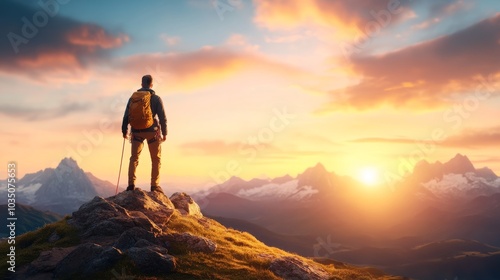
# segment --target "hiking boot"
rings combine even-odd
[[[155,191],[158,192],[163,193],[163,192],[160,186],[151,186],[151,192]]]
[[[129,185],[126,190],[127,191],[133,191],[135,188],[135,186],[133,185]]]

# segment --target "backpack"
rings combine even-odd
[[[151,108],[151,93],[148,91],[138,91],[133,93],[130,99],[129,108],[129,122],[132,128],[137,129],[145,129],[151,127],[153,124],[153,116]]]

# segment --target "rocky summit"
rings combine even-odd
[[[186,193],[175,193],[170,198],[159,192],[147,192],[138,189],[106,198],[97,196],[83,205],[69,217],[36,231],[19,237],[20,251],[17,271],[6,276],[11,279],[221,279],[352,279],[362,277],[369,279],[395,279],[385,277],[383,273],[372,274],[367,270],[349,268],[345,265],[340,269],[335,268],[333,264],[326,265],[265,245],[247,233],[226,228],[215,221],[204,217],[195,201]]]
[[[174,212],[178,211],[184,215],[190,215],[189,209],[200,209],[188,195],[179,193],[174,194],[177,204],[181,206],[180,211],[176,209],[170,199],[160,192],[145,192],[141,190],[135,190],[131,192],[124,192],[106,199],[97,196],[89,202],[84,204],[67,220],[67,224],[77,229],[80,237],[80,244],[69,248],[54,248],[49,251],[42,252],[39,257],[23,270],[23,276],[17,275],[18,279],[28,278],[41,279],[69,279],[90,277],[111,269],[119,262],[128,259],[135,267],[146,275],[167,274],[175,270],[177,265],[175,257],[168,253],[168,244],[175,242],[183,242],[192,251],[199,251],[207,253],[212,253],[216,251],[217,245],[208,239],[187,233],[183,234],[168,233],[168,223]],[[202,214],[198,211],[192,215],[202,219]]]

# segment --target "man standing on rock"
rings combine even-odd
[[[153,87],[153,79],[151,75],[146,75],[142,77],[142,88],[136,91],[129,100],[123,117],[122,128],[123,138],[128,139],[128,126],[130,123],[131,129],[131,155],[129,164],[127,192],[135,189],[136,174],[136,170],[139,161],[139,157],[144,145],[144,140],[147,141],[152,163],[151,178],[151,191],[163,192],[159,184],[161,160],[161,143],[166,140],[167,130],[167,121],[162,100],[151,88]]]

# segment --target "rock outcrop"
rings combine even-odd
[[[176,210],[182,215],[189,215],[198,218],[203,218],[198,206],[189,195],[184,193],[173,195],[174,203],[161,192],[147,192],[137,189],[130,192],[123,192],[105,199],[97,196],[90,201],[84,204],[74,213],[67,223],[77,229],[81,238],[81,244],[70,248],[54,248],[49,251],[42,252],[38,258],[29,265],[19,277],[28,278],[37,275],[37,279],[71,279],[75,277],[86,278],[111,269],[119,262],[125,259],[131,261],[134,267],[146,275],[162,275],[174,271],[177,265],[175,257],[169,254],[167,248],[174,243],[182,242],[187,249],[195,252],[214,253],[218,245],[206,238],[187,233],[181,234],[167,234],[168,222]]]
[[[189,233],[175,233],[169,234],[164,236],[163,238],[166,242],[168,248],[172,244],[182,244],[186,247],[186,251],[195,252],[214,253],[216,251],[217,245],[212,241],[206,238],[198,236],[193,235]]]
[[[194,201],[190,196],[185,193],[180,193],[178,192],[173,194],[170,198],[176,209],[177,209],[184,215],[190,215],[201,218],[203,217],[203,215],[198,204],[194,202]]]
[[[303,280],[324,280],[329,279],[328,273],[324,270],[316,266],[312,266],[297,258],[291,257],[283,257],[281,258],[275,259],[271,262],[270,269],[274,274],[284,279]]]

